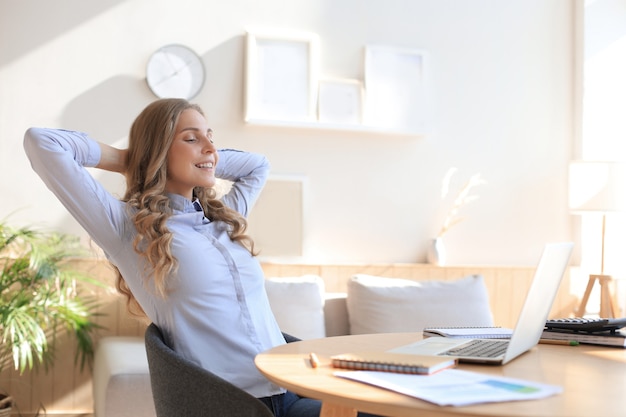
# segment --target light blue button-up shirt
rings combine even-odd
[[[271,310],[264,287],[264,275],[258,262],[241,244],[231,241],[227,233],[227,225],[219,221],[211,222],[185,197],[169,194],[173,214],[166,224],[173,235],[171,249],[178,262],[178,270],[168,277],[169,292],[166,298],[159,297],[153,289],[151,281],[144,276],[144,259],[134,251],[132,242],[136,233],[125,204],[110,194],[85,168],[96,166],[101,157],[99,145],[85,133],[52,129],[30,128],[25,135],[24,147],[34,169],[50,189],[117,267],[150,320],[162,330],[168,343],[179,353],[257,397],[269,396],[285,391],[268,381],[259,373],[254,364],[255,355],[285,342]],[[246,217],[267,179],[270,164],[262,155],[232,150],[221,150],[215,176],[233,181],[232,189],[222,198],[225,203]]]

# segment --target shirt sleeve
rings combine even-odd
[[[124,204],[110,194],[85,168],[96,166],[101,156],[99,144],[84,133],[59,129],[31,128],[26,131],[24,139],[24,148],[33,169],[64,206],[86,231],[95,242],[109,254],[119,250],[119,239],[125,228]]]
[[[247,217],[251,209],[256,201],[266,182],[270,171],[270,164],[266,157],[260,154],[246,152],[230,149],[219,150],[219,160],[216,169],[216,177],[227,180],[232,181],[233,185],[229,191],[222,199],[225,204],[237,211],[245,217]]]

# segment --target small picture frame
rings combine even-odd
[[[426,50],[380,45],[367,45],[365,51],[365,88],[366,96],[365,100],[364,123],[371,126],[416,131],[424,130],[427,121],[428,101],[427,82],[429,54]]]
[[[318,94],[318,118],[319,122],[332,124],[347,125],[360,125],[362,122],[362,113],[364,92],[363,91],[363,84],[360,80],[352,79],[325,79],[319,81]]]
[[[246,69],[245,120],[249,122],[254,120],[295,121],[311,122],[316,119],[319,43],[318,35],[312,33],[281,30],[251,30],[247,32],[246,49]]]

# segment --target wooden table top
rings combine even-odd
[[[457,368],[505,377],[516,378],[562,386],[564,390],[561,394],[538,400],[493,403],[458,407],[443,407],[387,390],[333,376],[335,369],[330,366],[330,355],[367,350],[386,350],[422,339],[421,333],[392,333],[333,337],[291,343],[274,348],[257,356],[255,362],[260,372],[273,382],[300,395],[323,400],[322,417],[354,417],[357,410],[392,417],[417,416],[423,417],[440,416],[501,416],[522,417],[526,416],[575,417],[626,417],[626,349],[588,345],[570,346],[540,344],[504,366],[491,366],[471,364],[460,364]],[[314,369],[309,362],[309,355],[313,351],[320,360],[320,366]]]

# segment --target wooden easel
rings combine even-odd
[[[619,308],[612,289],[613,279],[611,275],[590,275],[588,283],[580,304],[575,313],[577,317],[583,317],[586,312],[586,307],[592,290],[596,281],[598,281],[600,285],[600,310],[599,314],[601,318],[614,318],[619,316]]]
[[[600,296],[600,310],[599,314],[600,318],[615,318],[619,316],[619,307],[612,288],[613,284],[613,279],[611,275],[604,275],[604,268],[605,236],[606,216],[607,215],[603,214],[602,223],[602,242],[601,265],[601,274],[591,274],[584,294],[579,305],[574,314],[578,317],[583,317],[586,312],[586,307],[592,290],[596,281],[599,281],[601,293]]]

